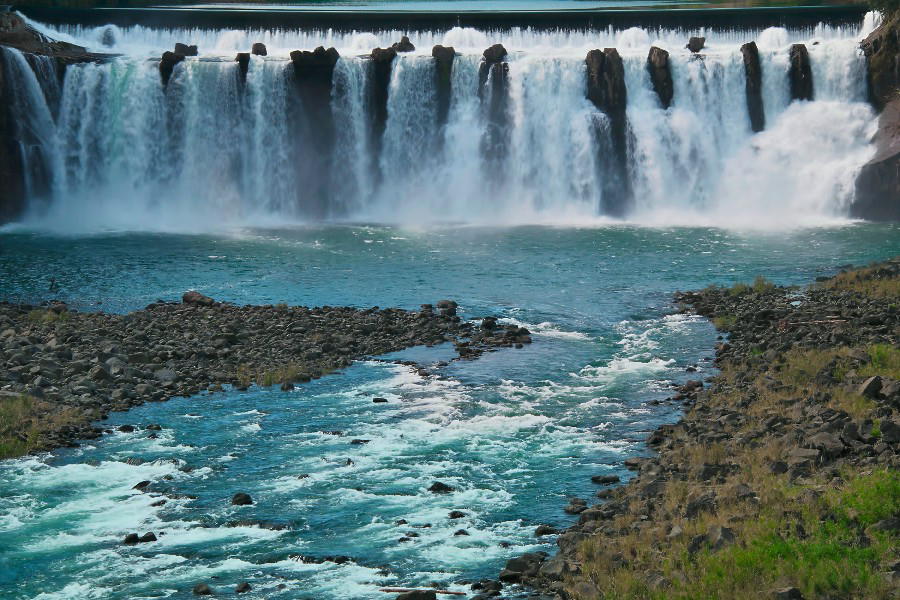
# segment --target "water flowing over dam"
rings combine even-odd
[[[354,32],[270,30],[253,31],[64,25],[53,30],[34,24],[48,35],[121,56],[103,63],[70,65],[60,79],[53,61],[2,48],[3,70],[22,149],[25,218],[57,226],[201,230],[214,226],[318,221],[526,223],[600,223],[621,218],[649,224],[787,225],[827,222],[845,217],[853,197],[855,175],[874,151],[870,143],[877,118],[867,101],[865,60],[857,43],[875,24],[871,15],[855,26],[821,24],[813,28],[691,31],[668,29],[581,31],[529,29]],[[179,42],[197,45],[199,52],[161,71],[160,56]],[[382,58],[370,56],[374,48],[389,48],[407,34],[414,50]],[[685,47],[690,36],[705,36],[705,45],[696,53]],[[485,49],[500,43],[507,54],[486,59]],[[248,54],[254,43],[266,44],[266,56]],[[337,53],[300,54],[322,45]],[[453,49],[441,59],[435,45]]]

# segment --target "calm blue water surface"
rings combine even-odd
[[[900,253],[897,227],[852,224],[844,227],[763,234],[704,229],[591,228],[447,228],[415,230],[372,226],[240,231],[215,235],[109,234],[68,238],[23,231],[0,233],[0,299],[33,302],[48,299],[51,279],[61,287],[56,296],[83,310],[131,311],[157,299],[175,300],[190,287],[229,302],[416,307],[448,297],[459,301],[464,318],[496,315],[531,328],[535,344],[437,368],[427,377],[388,362],[363,362],[287,393],[274,388],[235,391],[148,405],[111,417],[106,425],[159,423],[163,428],[157,440],[144,431],[111,434],[80,448],[0,463],[0,591],[13,598],[191,598],[191,587],[204,580],[225,597],[244,579],[255,587],[248,598],[390,599],[379,587],[430,585],[465,591],[462,581],[496,575],[506,558],[533,549],[552,549],[552,540],[536,540],[531,533],[539,522],[563,526],[574,520],[562,512],[568,496],[590,497],[596,490],[588,478],[601,472],[627,476],[621,461],[644,450],[641,440],[659,423],[676,419],[678,406],[650,404],[668,396],[668,383],[693,377],[684,368],[698,364],[701,377],[712,373],[708,360],[716,334],[705,320],[672,314],[672,291],[749,280],[760,273],[780,283],[803,283],[847,263],[862,263]],[[426,365],[448,358],[448,348],[399,352]],[[158,542],[127,547],[119,543],[128,532],[156,532]],[[238,490],[252,494],[255,505],[235,508],[228,501]],[[426,490],[436,480],[455,487],[453,494],[435,495]],[[153,480],[153,495],[131,490],[141,480]],[[348,563],[303,561],[335,555],[352,557]],[[280,531],[257,526],[258,521],[285,526]],[[463,519],[448,519],[451,509],[465,511]]]

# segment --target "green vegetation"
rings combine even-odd
[[[728,331],[734,327],[737,321],[736,316],[728,314],[719,316],[713,318],[712,321],[716,329],[723,331]]]
[[[0,459],[16,457],[44,449],[45,441],[47,433],[84,421],[79,412],[70,407],[61,407],[24,395],[0,395]]]
[[[741,283],[734,284],[729,290],[729,294],[733,296],[738,296],[751,291],[755,293],[762,293],[774,289],[776,285],[762,276],[757,276],[751,284]]]
[[[819,288],[841,291],[851,291],[878,298],[891,298],[900,297],[900,279],[890,270],[881,265],[873,265],[869,267],[843,272],[828,280],[818,284]],[[896,4],[900,7],[900,0],[892,0]]]

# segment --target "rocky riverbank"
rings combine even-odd
[[[414,346],[454,342],[459,358],[473,358],[487,350],[531,343],[530,333],[522,327],[499,325],[494,317],[484,318],[478,327],[457,317],[455,301],[423,305],[419,312],[396,309],[330,307],[240,306],[217,302],[196,292],[187,292],[181,302],[158,302],[126,315],[77,312],[60,303],[43,306],[0,305],[0,458],[77,443],[78,439],[99,437],[104,430],[92,424],[112,411],[122,411],[146,402],[221,390],[228,385],[243,391],[251,385],[280,385],[284,390],[349,365],[352,361]]]
[[[677,424],[661,426],[647,439],[654,455],[625,461],[635,475],[625,486],[610,488],[617,478],[594,477],[599,503],[573,498],[566,512],[579,514],[579,522],[558,536],[558,554],[531,553],[509,561],[497,580],[474,585],[474,599],[501,597],[509,584],[525,584],[545,598],[588,600],[612,598],[697,599],[896,598],[900,587],[900,412],[900,258],[870,268],[846,271],[807,289],[780,288],[762,279],[750,284],[678,294],[675,299],[682,309],[706,316],[728,337],[717,344],[718,375],[705,382],[693,381],[679,390],[677,398],[685,401],[686,413]],[[535,535],[555,534],[552,526],[540,526]]]

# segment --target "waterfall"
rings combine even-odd
[[[28,168],[29,217],[48,225],[176,230],[334,220],[416,223],[463,222],[490,224],[607,222],[620,212],[618,186],[628,190],[624,219],[645,224],[795,225],[843,218],[852,199],[854,176],[870,155],[875,116],[866,103],[865,62],[857,47],[859,36],[874,25],[872,16],[859,28],[820,26],[809,30],[705,31],[706,47],[697,55],[683,47],[692,32],[673,30],[575,31],[518,29],[496,32],[466,29],[408,32],[417,50],[397,56],[391,67],[383,135],[373,141],[371,48],[388,46],[405,32],[159,30],[141,27],[68,28],[47,34],[123,55],[106,63],[70,65],[60,89],[52,66],[4,49],[8,86],[15,90],[15,112]],[[622,57],[627,92],[625,174],[614,170],[609,118],[587,99],[585,56],[590,49],[615,46]],[[316,112],[298,95],[290,50],[334,45],[341,55],[334,69],[329,113],[334,119],[332,139],[324,140]],[[754,40],[759,47],[766,129],[754,135],[748,117],[741,43]],[[814,100],[791,102],[789,47],[797,42],[807,45],[813,78]],[[663,109],[646,66],[651,45],[667,50],[674,94],[670,107]],[[441,123],[432,45],[454,46],[449,110]],[[177,64],[167,86],[159,78],[158,57],[176,41],[197,43],[201,54]],[[508,49],[502,78],[479,79],[482,50],[499,41]],[[258,40],[268,44],[268,57],[252,56],[244,81],[233,56]],[[35,187],[35,172],[51,183],[43,193]]]
[[[5,107],[0,106],[0,110],[6,110],[10,130],[7,135],[14,147],[14,156],[10,157],[12,169],[20,169],[22,174],[22,198],[37,204],[47,200],[52,196],[60,169],[56,127],[50,103],[57,99],[58,93],[56,69],[51,58],[34,56],[27,58],[18,50],[0,47],[0,81],[5,82],[3,95]],[[3,184],[12,186],[14,182],[10,181]],[[0,205],[0,214],[5,212]]]

